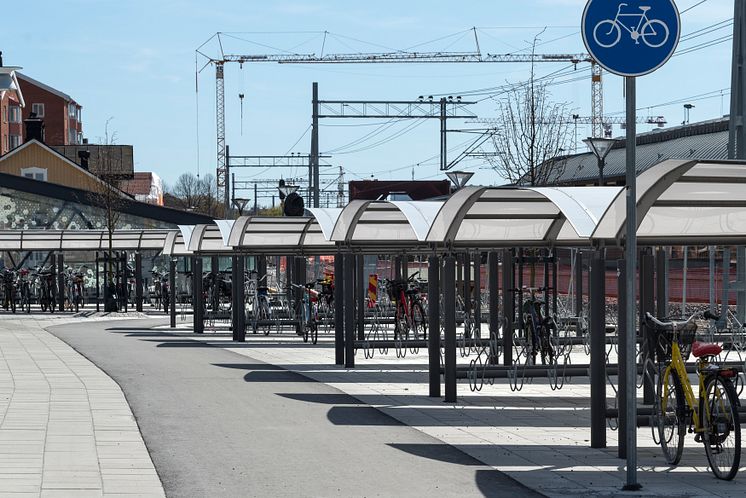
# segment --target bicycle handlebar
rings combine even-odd
[[[719,316],[715,315],[708,310],[705,311],[693,313],[687,320],[679,321],[674,320],[664,321],[659,320],[647,311],[645,317],[647,321],[649,321],[661,327],[671,326],[677,328],[690,323],[696,318],[703,318],[709,320],[720,320]]]

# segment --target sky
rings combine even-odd
[[[221,53],[214,34],[222,31],[223,52],[250,55],[289,53],[349,53],[401,50],[436,51],[475,51],[477,38],[482,53],[525,53],[537,35],[537,53],[585,53],[579,27],[585,0],[466,0],[458,3],[433,0],[359,2],[335,0],[302,1],[66,0],[15,3],[14,21],[4,22],[0,43],[6,65],[22,66],[25,73],[74,97],[83,107],[84,134],[92,143],[103,137],[107,119],[120,144],[133,144],[136,171],[155,171],[170,185],[183,173],[214,174],[216,159],[215,92],[214,68],[195,49],[211,57]],[[232,155],[279,155],[310,152],[311,82],[318,82],[320,100],[413,100],[421,96],[457,96],[480,101],[469,108],[481,118],[495,117],[500,88],[526,80],[531,66],[517,63],[304,65],[265,63],[227,64],[225,68],[226,134]],[[682,23],[682,40],[670,62],[654,73],[637,79],[638,115],[664,116],[669,127],[682,123],[685,103],[691,103],[690,121],[713,119],[728,113],[733,0],[678,0]],[[335,192],[340,165],[347,179],[444,179],[438,167],[439,120],[398,121],[321,119],[319,131],[321,153],[331,154],[322,167],[321,188]],[[589,65],[579,64],[575,70],[565,63],[545,63],[535,66],[538,77],[558,72],[549,87],[552,101],[565,102],[571,112],[589,117],[591,100]],[[622,78],[604,73],[604,115],[621,116],[624,106]],[[303,177],[305,167],[268,170],[236,169],[237,181]],[[468,157],[456,168],[475,172],[472,184],[504,184],[483,159]],[[449,133],[449,157],[456,157],[474,138],[473,134]],[[589,126],[577,126],[577,151],[587,150],[580,141],[591,133]],[[449,128],[464,129],[480,126],[450,119]],[[652,126],[638,125],[638,131],[652,130]],[[272,203],[269,198],[261,198],[259,205]],[[615,137],[625,132],[615,125]]]

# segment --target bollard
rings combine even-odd
[[[592,257],[590,277],[590,354],[591,422],[591,448],[606,448],[606,367],[605,344],[605,260],[603,256],[603,250],[595,250]]]

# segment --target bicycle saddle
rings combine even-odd
[[[650,10],[651,10],[652,7],[650,6],[640,6],[639,9],[644,13]]]
[[[711,343],[707,343],[696,341],[692,345],[692,354],[698,358],[704,356],[715,356],[719,354],[722,350],[721,346],[717,344]]]

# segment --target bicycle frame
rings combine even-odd
[[[647,12],[637,13],[628,13],[622,14],[621,11],[622,7],[629,6],[625,3],[621,3],[618,8],[617,14],[614,19],[614,23],[622,27],[630,33],[639,33],[641,28],[645,22],[649,21],[647,16]],[[619,17],[639,17],[639,21],[635,29],[633,30],[620,21],[619,22]]]
[[[695,397],[691,383],[689,380],[684,361],[679,348],[678,342],[673,340],[671,350],[671,361],[664,371],[663,384],[664,390],[662,400],[662,408],[665,414],[667,400],[669,395],[669,385],[668,380],[671,374],[672,370],[676,372],[681,382],[685,400],[687,405],[691,412],[692,420],[696,432],[702,432],[703,428],[700,422],[698,398]],[[704,376],[701,375],[698,367],[699,389],[700,399],[704,392]]]

